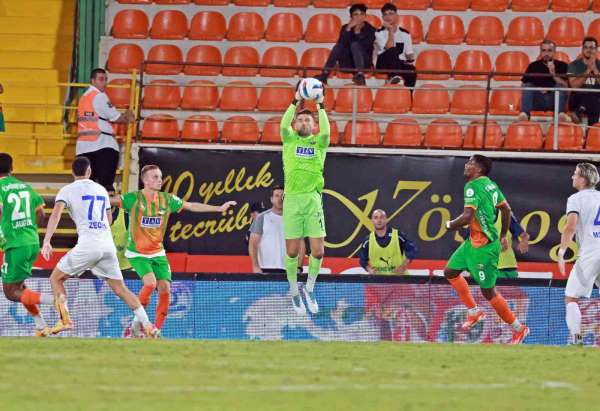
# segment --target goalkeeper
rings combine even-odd
[[[319,132],[314,135],[315,123],[312,111],[304,109],[296,113],[296,109],[301,97],[297,91],[295,99],[285,112],[280,125],[280,133],[283,145],[284,191],[283,217],[286,248],[285,267],[294,311],[300,315],[306,315],[306,308],[300,295],[297,280],[297,258],[304,236],[309,238],[311,252],[309,258],[308,280],[303,291],[309,311],[315,315],[319,310],[314,294],[314,289],[324,254],[324,238],[326,234],[322,201],[322,193],[324,186],[323,176],[326,153],[330,140],[330,131],[329,122],[323,104],[323,93],[316,101],[318,105]]]

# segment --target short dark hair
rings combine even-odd
[[[356,3],[351,6],[349,10],[349,14],[352,15],[354,11],[359,10],[366,14],[367,10],[367,6],[365,4],[361,3]]]
[[[279,190],[284,190],[284,185],[280,185],[278,184],[271,187],[271,196],[273,195],[274,191]]]
[[[0,153],[0,174],[8,174],[12,172],[13,162],[13,160],[9,153]]]
[[[296,117],[302,115],[307,115],[314,116],[313,112],[311,110],[307,109],[303,109],[296,113]]]
[[[478,154],[476,154],[471,157],[480,168],[482,174],[486,176],[491,172],[492,166],[492,160],[488,157]]]
[[[397,7],[392,3],[387,3],[383,5],[381,9],[381,13],[383,14],[387,11],[391,11],[390,10],[396,13],[397,11]]]
[[[596,38],[595,37],[587,36],[582,40],[582,46],[587,42],[594,42],[594,43],[596,47],[598,46],[598,42]]]
[[[85,176],[87,170],[91,165],[90,161],[87,157],[83,156],[78,156],[73,160],[72,165],[72,171],[75,176],[80,177]]]
[[[96,68],[92,70],[90,76],[90,80],[92,80],[96,78],[98,74],[105,74],[107,73],[106,70],[105,70],[101,68]]]

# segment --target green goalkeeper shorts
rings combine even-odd
[[[489,243],[484,246],[476,248],[472,246],[470,239],[468,239],[453,253],[447,265],[449,269],[460,271],[468,271],[477,284],[482,288],[486,289],[493,288],[496,283],[498,267],[497,268],[500,249],[500,245],[499,241]]]
[[[6,284],[23,282],[25,280],[31,277],[32,269],[39,252],[39,245],[32,245],[10,248],[4,251],[4,259],[1,270],[2,280]]]
[[[128,257],[129,262],[138,275],[142,278],[148,274],[153,273],[157,280],[162,280],[171,281],[171,271],[167,256],[159,256],[155,257]]]
[[[307,237],[312,238],[321,238],[326,236],[324,217],[321,194],[317,192],[312,193],[290,194],[284,194],[283,215],[284,235],[285,239],[295,239]]]

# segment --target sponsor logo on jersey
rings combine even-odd
[[[305,147],[300,146],[296,147],[296,156],[299,157],[303,157],[310,158],[315,156],[315,148],[311,147]]]
[[[473,197],[474,193],[474,190],[470,188],[469,187],[466,191],[466,196],[469,197]]]
[[[162,217],[158,216],[159,217],[155,217],[143,216],[141,222],[141,226],[145,228],[159,228],[161,225],[162,221]]]

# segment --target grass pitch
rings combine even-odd
[[[600,352],[597,348],[524,346],[369,343],[280,342],[235,341],[62,339],[0,338],[0,410],[276,410],[502,410],[599,410]]]

